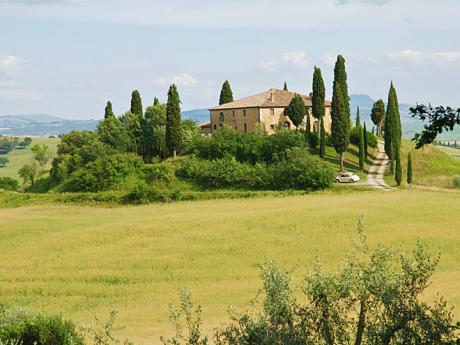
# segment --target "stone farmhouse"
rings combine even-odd
[[[210,113],[210,123],[202,124],[203,133],[209,134],[225,125],[229,126],[240,132],[248,133],[253,132],[270,135],[274,133],[277,128],[283,128],[295,129],[295,127],[287,115],[287,109],[295,93],[278,89],[270,89],[270,90],[248,97],[218,106],[209,109]],[[312,107],[311,96],[300,95],[304,101],[308,114],[305,114],[305,118],[299,128],[305,129],[306,123],[306,115],[310,117],[311,130],[319,131],[319,123],[312,115]],[[330,132],[331,120],[330,112],[331,106],[331,102],[326,100],[325,105],[326,110],[324,121],[326,132]]]

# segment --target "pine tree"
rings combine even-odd
[[[392,82],[389,91],[387,109],[385,119],[385,131],[384,135],[385,143],[385,150],[390,159],[395,159],[391,156],[392,152],[396,155],[398,155],[400,151],[401,139],[402,132],[401,129],[401,124],[398,101],[395,89]]]
[[[412,160],[412,156],[410,152],[408,156],[407,169],[407,182],[410,186],[411,182],[412,184],[413,178],[412,174],[413,176]]]
[[[325,115],[325,89],[324,82],[322,76],[321,69],[315,66],[314,69],[312,87],[312,107],[313,117],[319,120]]]
[[[359,167],[361,171],[364,169],[365,154],[364,151],[365,149],[363,129],[360,127],[358,127],[360,134],[359,153]]]
[[[325,158],[326,148],[326,133],[324,123],[324,117],[322,117],[320,121],[320,153],[319,153],[321,158]]]
[[[382,99],[380,99],[374,103],[371,113],[371,119],[377,128],[377,135],[381,135],[382,133],[385,117],[385,105]]]
[[[361,126],[360,117],[360,111],[359,106],[357,106],[357,110],[356,115],[355,125],[356,127],[360,127]]]
[[[331,125],[332,143],[337,153],[340,154],[340,170],[343,171],[344,165],[344,156],[349,144],[350,118],[349,99],[348,95],[347,78],[345,67],[345,61],[343,57],[339,55],[336,62],[334,72],[334,82],[331,112],[332,123]]]
[[[288,91],[287,83],[285,81],[284,83],[283,90],[286,91]]]
[[[131,113],[136,115],[140,117],[143,117],[143,111],[142,102],[140,94],[138,90],[134,90],[132,93],[131,100],[131,107],[130,109]]]
[[[297,94],[295,94],[295,95],[292,99],[287,109],[287,114],[290,119],[294,125],[294,126],[298,127],[302,122],[304,118],[307,113],[307,110],[304,102],[301,96]]]
[[[225,104],[226,103],[233,102],[233,94],[229,83],[227,79],[223,84],[222,87],[219,100],[219,105]]]
[[[157,106],[160,105],[159,99],[156,97],[154,97],[154,99],[153,106]]]
[[[105,112],[104,117],[105,119],[109,118],[114,117],[114,114],[112,108],[112,104],[109,100],[105,108]]]
[[[168,148],[175,158],[177,151],[180,147],[182,140],[181,128],[180,101],[179,95],[175,84],[172,84],[169,89],[168,94],[168,98],[166,108],[166,143]]]
[[[363,130],[364,140],[364,153],[365,159],[367,159],[368,153],[368,134],[366,126],[366,122],[364,122]]]
[[[400,154],[399,151],[396,155],[396,159],[395,174],[395,180],[397,184],[397,186],[400,186],[402,181],[402,171]]]

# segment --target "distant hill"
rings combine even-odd
[[[366,121],[369,128],[372,128],[373,124],[370,117],[371,111],[375,100],[369,96],[364,94],[352,94],[350,97],[350,108],[353,121],[355,120],[357,105],[360,109],[360,116],[362,121]],[[410,116],[409,109],[413,106],[409,104],[399,103],[403,133],[403,136],[409,138],[413,138],[414,134],[421,131],[423,128],[423,122]],[[460,140],[460,128],[458,128],[451,132],[445,132],[438,136],[438,139],[445,140]]]
[[[191,119],[197,121],[198,123],[205,122],[210,120],[210,114],[208,109],[196,109],[194,110],[183,111],[182,110],[181,115],[183,119]]]
[[[21,136],[25,135],[38,136],[44,136],[64,134],[74,130],[96,130],[99,120],[73,120],[63,119],[58,117],[41,114],[35,114],[33,115],[8,115],[0,116],[0,134],[5,135],[10,135]]]

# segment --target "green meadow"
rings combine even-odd
[[[363,215],[368,239],[372,248],[380,243],[407,251],[415,247],[417,241],[424,243],[432,253],[441,253],[441,260],[432,285],[423,298],[430,300],[439,292],[454,307],[454,316],[460,320],[460,216],[459,191],[436,192],[413,189],[391,192],[375,191],[352,191],[342,194],[326,192],[300,196],[266,197],[251,199],[182,202],[141,206],[107,207],[64,205],[54,204],[0,209],[0,289],[1,303],[34,307],[47,312],[61,313],[79,322],[88,322],[96,315],[104,317],[113,309],[117,310],[119,324],[125,326],[116,333],[133,341],[148,344],[157,343],[160,335],[170,335],[174,330],[168,319],[168,303],[177,303],[177,288],[186,287],[192,290],[195,301],[204,307],[204,327],[209,332],[227,318],[227,306],[232,305],[243,308],[250,307],[261,286],[256,265],[268,258],[276,260],[284,269],[293,270],[297,284],[301,284],[303,274],[309,270],[318,256],[330,270],[337,269],[356,236],[356,220]]]

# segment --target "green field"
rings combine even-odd
[[[367,191],[342,194],[325,193],[279,198],[270,197],[253,199],[180,202],[171,204],[109,208],[57,205],[31,206],[0,210],[0,216],[4,224],[0,229],[0,303],[30,306],[49,312],[59,312],[78,321],[90,321],[94,315],[105,316],[112,309],[118,310],[120,323],[127,326],[118,333],[143,343],[156,343],[160,334],[168,334],[174,331],[168,321],[168,303],[177,301],[176,290],[179,286],[191,288],[197,302],[203,305],[205,328],[209,330],[227,318],[226,309],[231,304],[245,308],[261,286],[256,265],[266,258],[273,258],[287,269],[297,267],[294,274],[298,283],[318,255],[327,267],[334,268],[339,265],[354,236],[357,216],[363,215],[370,246],[381,243],[410,251],[419,239],[434,253],[442,253],[439,269],[425,297],[430,300],[439,291],[455,308],[454,315],[460,319],[460,216],[459,192],[440,192],[404,190],[395,192]]]
[[[32,160],[32,156],[31,147],[36,144],[45,144],[49,146],[49,149],[53,156],[54,156],[56,152],[56,148],[59,141],[59,138],[37,137],[32,137],[32,144],[25,149],[15,149],[7,155],[1,155],[4,157],[8,158],[9,162],[6,167],[0,168],[0,177],[9,177],[14,178],[19,180],[20,179],[17,173],[20,168],[26,164],[30,163]]]

